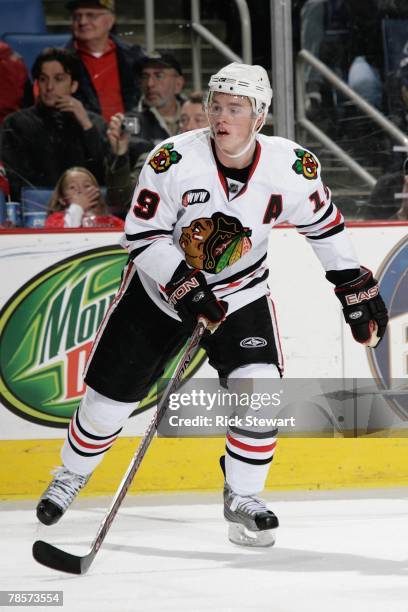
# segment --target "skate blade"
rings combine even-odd
[[[261,531],[250,531],[243,525],[239,523],[230,523],[229,526],[228,537],[231,542],[242,546],[253,547],[269,547],[274,545],[276,540],[276,534],[275,536],[276,529],[272,529]]]

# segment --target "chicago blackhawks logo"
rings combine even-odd
[[[171,143],[167,143],[162,147],[153,155],[149,161],[149,164],[157,175],[167,171],[170,166],[179,162],[182,157],[183,156],[173,149],[175,144]]]
[[[306,179],[311,180],[316,178],[318,173],[318,165],[317,161],[314,156],[310,153],[302,149],[295,149],[294,151],[298,158],[292,166],[292,169],[298,174],[302,174]]]
[[[249,228],[243,227],[238,219],[219,213],[215,213],[209,218],[203,218],[195,219],[189,226],[183,227],[179,243],[186,255],[186,260],[189,265],[210,273],[218,273],[226,267],[234,264],[253,247],[250,238],[252,232]]]

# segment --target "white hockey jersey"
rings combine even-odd
[[[130,252],[144,287],[153,301],[172,317],[179,318],[172,307],[167,303],[164,288],[183,259],[192,267],[199,268],[217,297],[229,303],[228,313],[268,293],[266,261],[269,233],[276,223],[290,222],[310,242],[325,270],[341,270],[360,266],[345,230],[343,216],[331,201],[330,190],[321,182],[319,162],[313,154],[298,144],[283,138],[258,135],[255,155],[246,184],[225,178],[217,166],[209,128],[189,132],[167,139],[154,150],[143,167],[125,223],[125,236],[121,242]]]

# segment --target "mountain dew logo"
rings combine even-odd
[[[66,427],[85,390],[82,373],[98,328],[116,294],[127,255],[123,249],[115,245],[83,252],[62,261],[46,269],[31,279],[12,296],[0,312],[0,337],[2,348],[0,356],[0,401],[13,412],[28,420],[49,426]],[[139,403],[138,412],[156,404],[158,390],[155,386],[143,401]],[[186,377],[190,376],[204,360],[204,351],[200,351],[186,372]],[[171,376],[177,357],[168,365],[164,377]]]

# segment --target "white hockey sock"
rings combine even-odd
[[[61,457],[64,465],[73,472],[83,475],[90,474],[102,460],[106,452],[110,449],[133,410],[137,407],[137,403],[125,403],[112,400],[87,387],[86,392],[77,410],[72,417],[65,441],[61,451]]]
[[[268,427],[259,428],[255,427],[241,427],[229,426],[227,433],[225,462],[226,480],[234,492],[244,496],[257,494],[263,490],[275,450],[276,444],[277,429]],[[279,372],[276,366],[272,364],[251,364],[234,370],[228,378],[228,387],[230,391],[239,390],[239,383],[234,384],[237,379],[251,379],[251,385],[252,392],[256,392],[256,379],[280,378]]]

